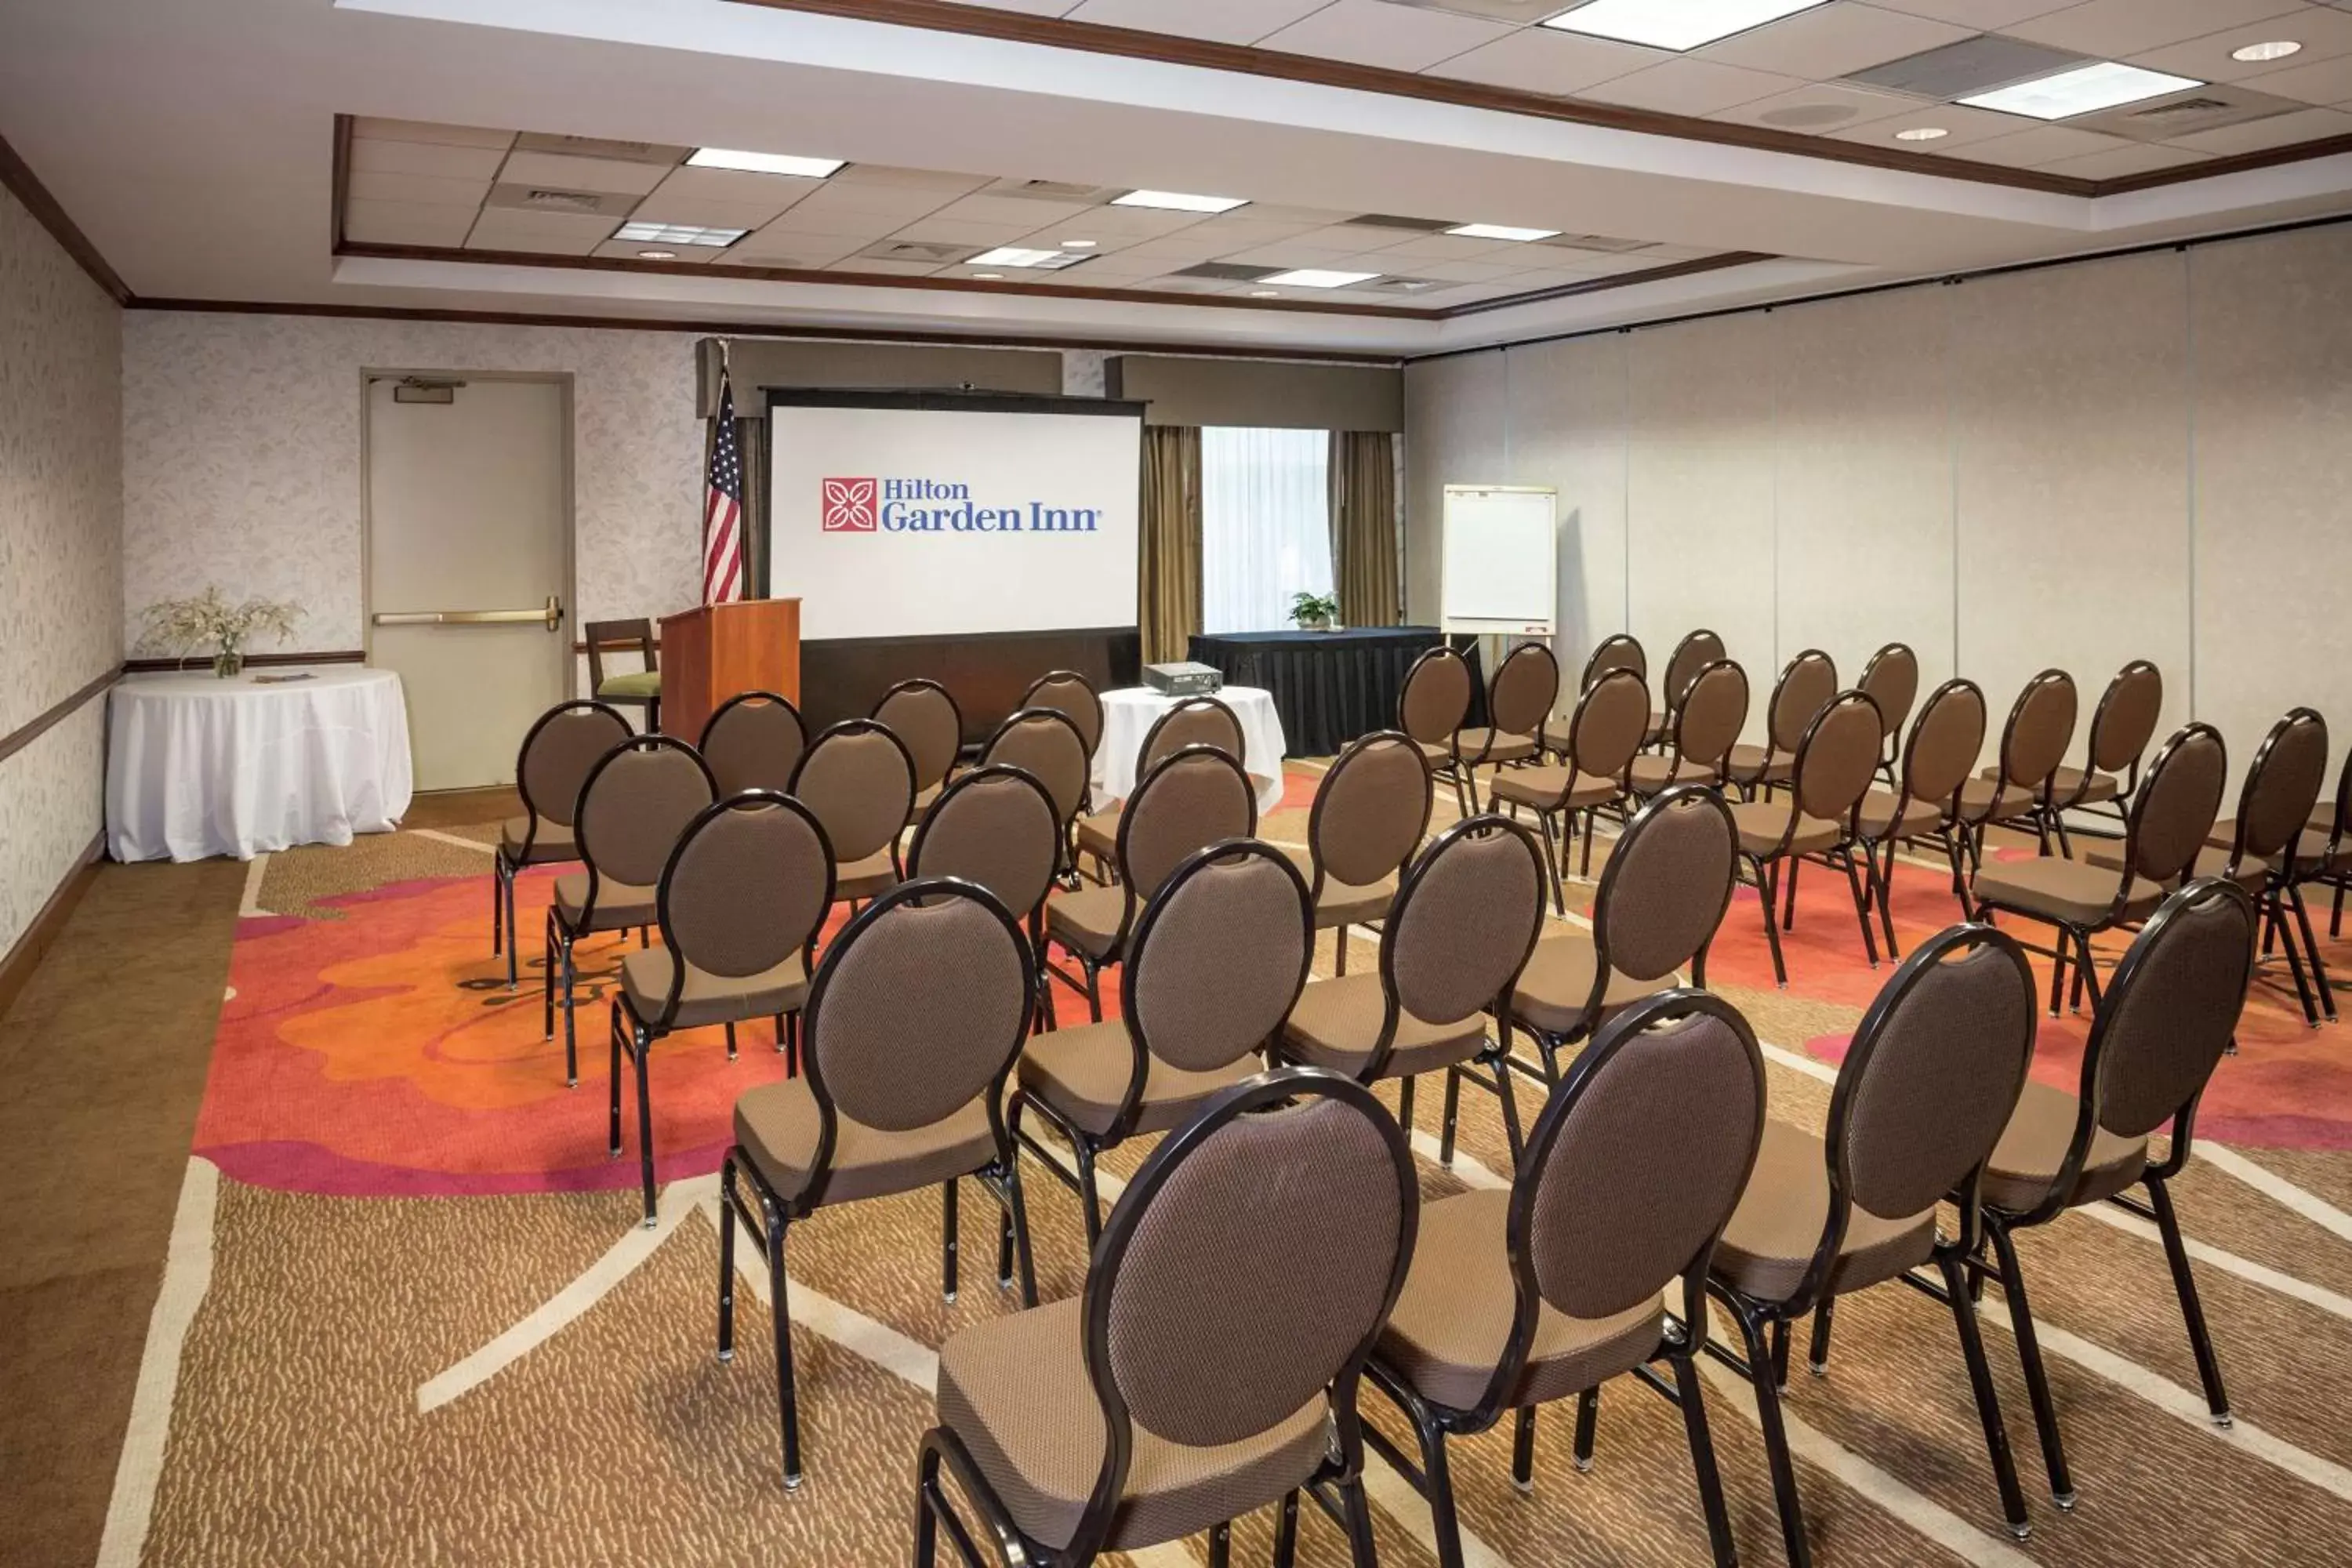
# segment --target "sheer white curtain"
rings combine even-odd
[[[1202,431],[1202,628],[1207,633],[1260,631],[1290,626],[1292,595],[1302,591],[1328,596],[1334,587],[1328,482],[1329,436],[1323,430],[1208,426]]]

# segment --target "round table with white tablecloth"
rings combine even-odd
[[[1108,689],[1100,695],[1104,712],[1102,734],[1092,763],[1092,796],[1098,806],[1125,798],[1135,787],[1140,751],[1150,731],[1160,717],[1183,699],[1147,688]],[[1285,735],[1270,693],[1260,688],[1227,686],[1213,695],[1235,713],[1244,738],[1244,769],[1256,786],[1261,815],[1276,809],[1284,795]]]
[[[293,670],[273,669],[222,679],[208,672],[130,678],[111,691],[106,802],[109,848],[116,860],[192,859],[224,854],[242,859],[303,843],[348,844],[357,833],[391,831],[407,809],[412,796],[411,754],[401,682],[392,670],[326,667],[289,681]]]

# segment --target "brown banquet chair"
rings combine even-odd
[[[901,879],[898,838],[912,812],[919,771],[902,739],[877,721],[851,719],[831,725],[815,736],[794,767],[789,793],[807,805],[824,826],[836,859],[835,898],[855,902],[873,898]]]
[[[1066,669],[1049,672],[1031,684],[1016,707],[1016,711],[1041,709],[1055,710],[1068,719],[1078,732],[1090,763],[1103,733],[1104,717],[1100,697],[1093,683],[1081,673]]]
[[[1801,651],[1788,662],[1776,682],[1767,708],[1767,743],[1763,745],[1736,744],[1731,749],[1727,778],[1752,800],[1759,791],[1769,798],[1775,786],[1788,783],[1792,776],[1798,745],[1815,716],[1839,694],[1835,665],[1827,654],[1817,648]]]
[[[1686,634],[1672,650],[1660,692],[1662,710],[1652,712],[1646,742],[1662,743],[1668,736],[1686,694],[1703,669],[1727,658],[1726,646],[1718,634],[1702,627]]]
[[[1793,927],[1798,873],[1807,859],[1844,870],[1870,967],[1878,967],[1878,954],[1871,920],[1871,901],[1859,862],[1860,808],[1876,773],[1883,727],[1875,705],[1867,695],[1854,689],[1840,695],[1811,719],[1794,752],[1789,798],[1739,803],[1729,808],[1738,834],[1740,860],[1750,869],[1759,898],[1777,984],[1785,989],[1788,978],[1780,930]]]
[[[1398,729],[1412,738],[1433,773],[1444,773],[1457,783],[1457,805],[1461,805],[1458,766],[1454,763],[1456,737],[1466,723],[1476,687],[1466,659],[1456,649],[1442,643],[1421,653],[1408,670],[1400,691]]]
[[[942,1187],[943,1297],[952,1304],[958,1289],[958,1181],[976,1176],[997,1201],[1014,1243],[1024,1304],[1034,1304],[1034,1281],[1019,1175],[1003,1111],[1006,1083],[1030,1023],[1036,976],[1032,949],[1005,907],[982,888],[954,879],[906,881],[877,897],[828,947],[808,992],[802,1075],[747,1090],[735,1103],[732,1142],[721,1163],[717,1354],[723,1363],[734,1356],[735,1232],[740,1220],[767,1262],[785,1489],[796,1491],[803,1479],[785,1252],[790,1230],[829,1205]]]
[[[772,692],[751,690],[736,694],[716,708],[705,724],[698,744],[723,795],[754,790],[788,791],[794,769],[807,745],[806,727],[797,708],[788,700]]]
[[[1340,753],[1320,779],[1307,825],[1307,843],[1304,853],[1286,849],[1308,879],[1315,931],[1336,930],[1335,973],[1347,973],[1349,926],[1375,923],[1386,916],[1394,896],[1399,875],[1419,849],[1432,814],[1434,781],[1410,736],[1385,730],[1360,738]]]
[[[1720,789],[1727,775],[1731,752],[1745,724],[1749,702],[1749,686],[1742,667],[1728,659],[1717,659],[1695,674],[1670,719],[1665,753],[1636,756],[1626,775],[1632,794],[1646,798],[1678,784],[1690,783]]]
[[[1605,676],[1620,669],[1628,671],[1646,683],[1648,672],[1646,654],[1640,641],[1628,634],[1620,633],[1602,638],[1588,658],[1580,679],[1580,690],[1589,689]]]
[[[609,705],[589,700],[561,703],[534,721],[519,749],[515,783],[524,808],[522,816],[502,822],[493,862],[493,955],[504,949],[508,961],[507,989],[513,992],[520,982],[515,941],[514,883],[522,868],[578,860],[573,816],[583,781],[597,761],[633,733],[625,718]]]
[[[908,880],[946,876],[961,878],[990,890],[1023,925],[1042,969],[1044,959],[1044,907],[1062,863],[1064,839],[1058,806],[1042,780],[1015,765],[988,763],[958,775],[922,816],[907,850],[906,874]],[[1052,1018],[1050,996],[1039,986],[1042,1017]]]
[[[962,720],[952,696],[937,681],[920,678],[903,680],[887,689],[869,717],[898,736],[916,769],[916,792],[910,810],[909,823],[930,806],[952,771],[962,742]]]
[[[1365,1362],[1405,1276],[1419,1213],[1416,1170],[1400,1128],[1367,1089],[1334,1075],[1296,1068],[1265,1074],[1227,1091],[1151,1152],[1114,1208],[1078,1297],[975,1325],[950,1337],[939,1352],[936,1425],[920,1444],[913,1563],[931,1568],[942,1527],[964,1563],[978,1563],[978,1547],[959,1505],[978,1512],[998,1559],[1011,1568],[1070,1568],[1207,1531],[1211,1563],[1229,1561],[1232,1519],[1276,1504],[1276,1562],[1295,1561],[1302,1491],[1342,1522],[1356,1568],[1376,1563],[1357,1395]]]
[[[2056,774],[2073,738],[2078,713],[2076,685],[2067,673],[2050,668],[2027,681],[2005,721],[1996,763],[1962,784],[1957,816],[1966,828],[1971,864],[1981,866],[1988,827],[1998,826],[2022,826],[2036,832],[2043,856],[2051,854]]]
[[[2127,663],[2111,682],[2094,711],[2086,743],[2085,767],[2060,764],[2053,782],[2053,826],[2063,853],[2072,851],[2064,819],[2065,811],[2102,807],[2120,825],[2138,780],[2140,763],[2159,721],[2164,689],[2158,668],[2145,659]]]
[[[1224,752],[1238,764],[1246,762],[1244,735],[1239,720],[1231,708],[1213,697],[1198,696],[1177,700],[1152,723],[1139,749],[1136,774],[1139,784],[1162,760],[1189,746],[1204,745]],[[1079,853],[1093,857],[1099,870],[1115,865],[1119,815],[1127,803],[1118,801],[1105,809],[1095,809],[1077,826],[1076,843]]]
[[[654,1043],[678,1030],[722,1026],[730,1061],[737,1056],[736,1024],[767,1016],[777,1023],[776,1049],[787,1055],[787,1073],[797,1070],[792,1029],[804,1002],[818,934],[833,899],[832,850],[816,818],[802,803],[774,793],[755,790],[725,797],[699,813],[680,836],[661,873],[656,902],[664,944],[626,954],[611,1005],[610,1152],[616,1159],[622,1152],[622,1058],[634,1065],[644,1225],[656,1225],[656,1185],[647,1061]]]
[[[1986,925],[1953,926],[1920,947],[1890,978],[1859,1024],[1832,1088],[1823,1136],[1769,1120],[1748,1184],[1714,1250],[1714,1288],[1738,1324],[1745,1353],[1734,1355],[1715,1341],[1706,1349],[1751,1381],[1790,1568],[1810,1568],[1796,1470],[1781,1409],[1791,1321],[1813,1313],[1810,1362],[1817,1373],[1826,1365],[1834,1303],[1840,1297],[1896,1279],[1945,1303],[1953,1317],[2010,1533],[2024,1539],[2029,1523],[1963,1268],[1980,1245],[1979,1178],[2018,1102],[2033,1051],[2033,978],[2014,940]],[[1938,1227],[1939,1205],[1949,1200],[1958,1216],[1953,1232]],[[1927,1283],[1911,1271],[1932,1262],[1942,1282]]]
[[[1439,1568],[1462,1568],[1465,1560],[1446,1439],[1486,1432],[1509,1415],[1514,1418],[1513,1482],[1532,1490],[1536,1415],[1543,1404],[1577,1397],[1576,1463],[1589,1467],[1599,1391],[1604,1381],[1633,1373],[1681,1408],[1714,1561],[1727,1568],[1737,1561],[1696,1363],[1707,1340],[1707,1272],[1717,1237],[1748,1181],[1765,1121],[1767,1075],[1751,1029],[1728,1004],[1695,991],[1673,991],[1629,1007],[1605,1026],[1539,1115],[1510,1190],[1459,1192],[1423,1205],[1412,1269],[1373,1353],[1370,1380],[1408,1415],[1419,1439],[1418,1463],[1370,1425],[1366,1439],[1430,1501]],[[1671,1367],[1671,1387],[1649,1369],[1662,1360]]]
[[[1007,717],[982,747],[980,765],[1011,765],[1025,771],[1044,784],[1055,805],[1060,825],[1061,855],[1056,873],[1074,875],[1074,850],[1071,840],[1077,816],[1087,803],[1091,752],[1076,724],[1062,710],[1040,707],[1017,710]]]
[[[1891,913],[1892,888],[1897,851],[1902,844],[1931,837],[1944,849],[1964,919],[1968,913],[1962,826],[1958,817],[1960,793],[1981,750],[1989,718],[1983,694],[1973,681],[1955,678],[1928,695],[1903,743],[1894,791],[1871,790],[1863,799],[1858,813],[1858,834],[1877,904],[1886,956],[1899,957]]]
[[[1583,688],[1569,723],[1557,735],[1548,727],[1545,739],[1566,757],[1563,765],[1537,765],[1496,775],[1489,798],[1516,816],[1522,805],[1535,812],[1546,851],[1555,910],[1565,913],[1563,879],[1567,847],[1578,812],[1583,813],[1583,872],[1589,876],[1594,825],[1601,810],[1622,810],[1628,795],[1627,773],[1641,747],[1648,711],[1648,694],[1640,677],[1628,668],[1609,670]]]
[[[1476,769],[1490,764],[1498,771],[1506,765],[1533,763],[1538,757],[1543,727],[1549,719],[1559,690],[1559,665],[1548,644],[1528,641],[1512,649],[1497,668],[1488,689],[1486,725],[1465,727],[1456,733],[1452,759],[1453,780],[1459,795],[1466,794],[1468,812],[1480,809]]]
[[[1898,760],[1896,749],[1917,698],[1920,670],[1916,654],[1908,645],[1893,641],[1877,649],[1864,666],[1856,686],[1878,705],[1887,731],[1879,770],[1892,787],[1897,784],[1895,770]]]

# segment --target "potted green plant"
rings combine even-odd
[[[1329,631],[1337,626],[1340,607],[1337,595],[1318,595],[1302,590],[1294,595],[1292,612],[1295,621],[1301,630]]]
[[[190,597],[160,601],[147,607],[142,646],[170,652],[184,660],[194,650],[210,647],[215,676],[227,679],[242,672],[246,643],[257,632],[271,632],[282,642],[290,637],[302,611],[297,604],[254,599],[231,605],[215,585],[208,584],[202,594]]]

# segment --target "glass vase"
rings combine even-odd
[[[245,657],[240,649],[230,647],[224,647],[216,652],[213,664],[213,669],[216,678],[224,679],[235,678],[240,674],[244,666]]]

